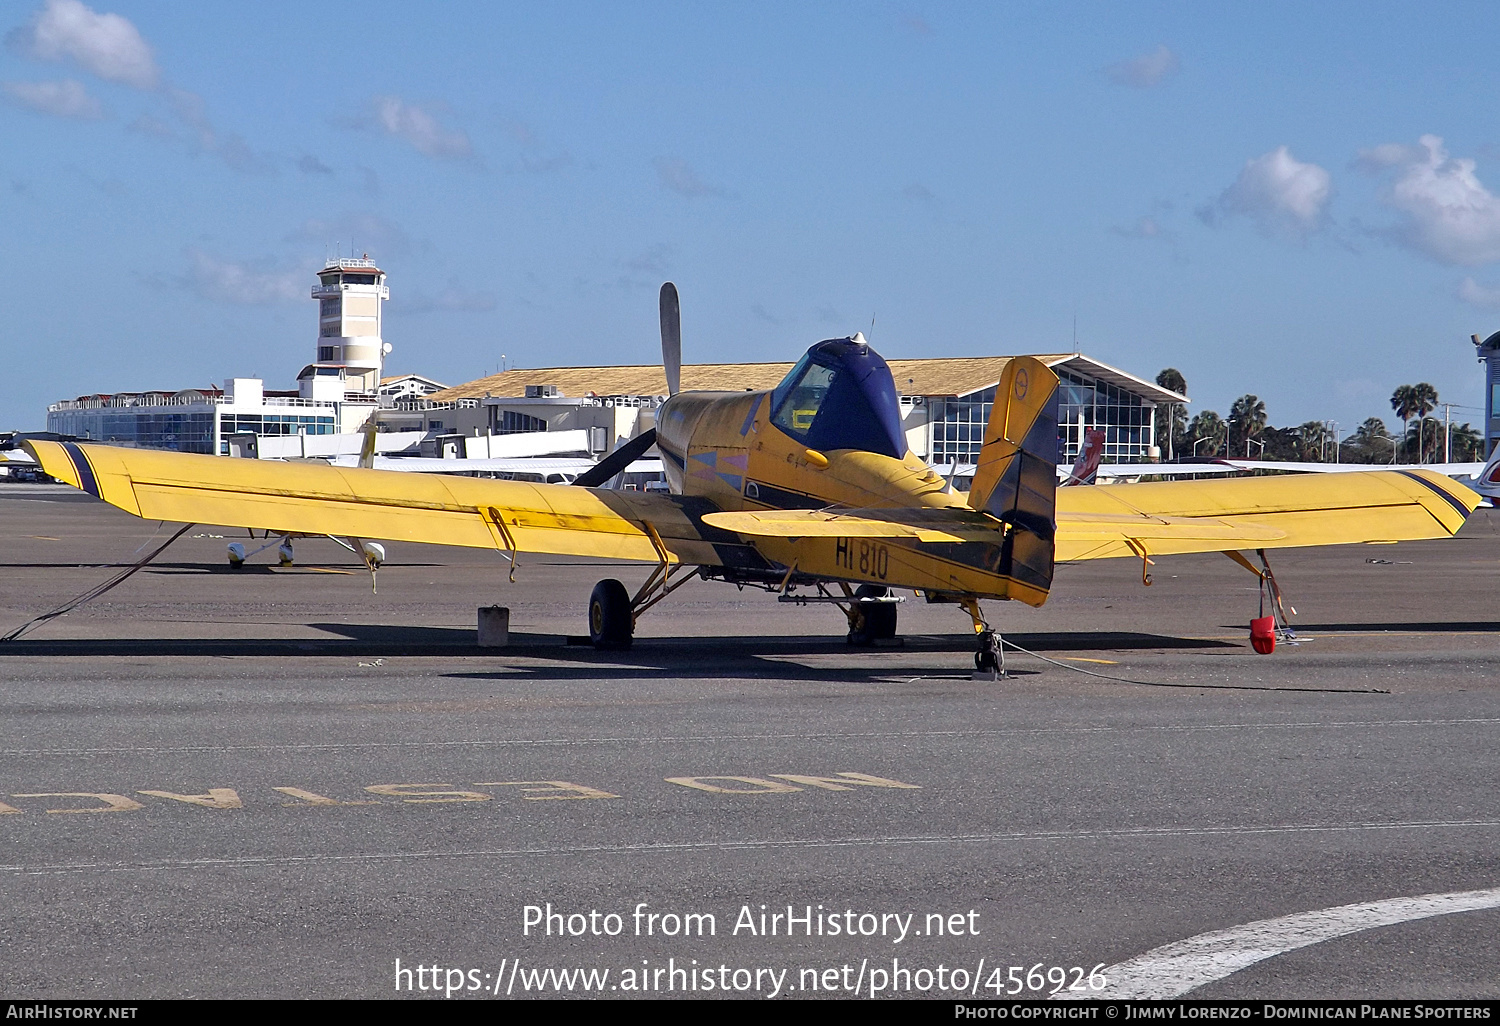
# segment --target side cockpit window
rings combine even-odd
[[[837,376],[835,369],[805,360],[799,374],[789,377],[788,382],[778,389],[779,405],[773,416],[773,424],[794,437],[805,439]]]

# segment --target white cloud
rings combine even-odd
[[[1392,143],[1385,143],[1359,152],[1355,165],[1359,170],[1368,173],[1377,173],[1390,167],[1420,159],[1424,151],[1404,144]]]
[[[305,299],[311,281],[311,275],[294,271],[283,271],[237,262],[220,260],[199,250],[189,250],[192,265],[179,284],[204,298],[217,302],[245,305],[265,305]]]
[[[687,197],[715,196],[720,197],[726,196],[725,189],[702,180],[685,161],[676,158],[656,157],[652,162],[663,187]]]
[[[1242,214],[1251,217],[1268,233],[1304,235],[1321,227],[1332,192],[1330,172],[1315,164],[1300,162],[1293,157],[1285,145],[1246,162],[1235,183],[1223,192],[1213,206],[1199,211],[1200,216],[1211,223],[1220,215]]]
[[[408,143],[426,156],[443,159],[466,159],[473,156],[472,146],[465,132],[444,128],[433,115],[423,108],[393,96],[381,96],[373,100],[376,123],[385,132]]]
[[[87,120],[98,120],[104,117],[104,109],[97,99],[89,95],[83,84],[75,80],[67,79],[53,82],[10,82],[0,83],[0,89],[15,103],[41,113],[59,117]]]
[[[79,0],[47,0],[29,24],[13,31],[7,39],[13,47],[30,56],[45,60],[71,60],[101,78],[146,90],[154,89],[160,77],[152,51],[132,22],[119,15],[97,13]]]
[[[1359,165],[1368,168],[1399,168],[1384,200],[1404,217],[1386,236],[1443,264],[1474,266],[1500,261],[1500,200],[1475,176],[1476,161],[1466,158],[1450,158],[1439,136],[1423,135],[1416,148],[1389,143],[1360,153]]]
[[[1137,88],[1148,88],[1157,85],[1180,69],[1180,60],[1174,52],[1163,44],[1150,53],[1134,59],[1115,63],[1104,69],[1106,75],[1116,84]]]
[[[1457,294],[1460,299],[1474,306],[1484,309],[1500,309],[1500,286],[1482,286],[1471,277],[1465,277],[1457,289]]]

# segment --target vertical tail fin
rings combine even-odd
[[[969,498],[970,507],[1019,525],[1050,540],[1054,531],[1058,443],[1058,378],[1047,366],[1031,356],[1011,359],[998,385]]]
[[[1043,600],[1050,587],[1053,570],[1057,476],[1059,379],[1046,365],[1031,356],[1011,359],[997,388],[969,498],[970,507],[990,514],[1010,525],[1003,544],[1000,572],[1041,592]]]
[[[1500,445],[1497,445],[1489,459],[1470,485],[1473,490],[1489,498],[1492,503],[1500,504]]]
[[[1107,433],[1100,429],[1088,429],[1085,433],[1083,442],[1074,465],[1066,478],[1061,482],[1060,487],[1094,483],[1101,460]]]

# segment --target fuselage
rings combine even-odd
[[[669,398],[657,413],[657,444],[672,493],[706,499],[721,510],[952,508],[969,510],[964,497],[949,490],[944,480],[906,446],[895,391],[883,359],[863,352],[848,361],[877,361],[861,387],[841,396],[830,388],[822,405],[793,387],[806,358],[776,390],[738,393],[686,392]],[[926,543],[900,539],[755,537],[753,544],[772,564],[810,576],[912,589],[944,595],[976,595],[1017,598],[1039,606],[1046,592],[1022,587],[998,572],[1003,562],[1004,529],[997,522],[994,542]],[[822,438],[843,439],[849,432],[818,430],[818,419],[832,414],[856,423],[855,437],[871,437],[886,453],[863,448],[817,449],[807,443]],[[828,361],[835,364],[848,354],[835,351]]]

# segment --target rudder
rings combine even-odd
[[[1000,519],[1012,527],[1006,536],[1001,572],[1045,592],[1050,588],[1053,566],[1057,478],[1059,378],[1051,369],[1034,357],[1016,357],[1009,362],[998,384],[969,497],[970,507]]]

